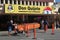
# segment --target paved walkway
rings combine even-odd
[[[31,39],[34,37],[32,29],[30,32],[29,30],[30,34],[29,35],[31,36],[27,37],[25,36],[27,35],[19,34],[15,36],[11,35],[12,36],[8,36],[8,32],[6,31],[1,31],[0,34],[0,40],[60,40],[60,29],[55,30],[54,33],[56,34],[53,35],[51,34],[52,30],[50,29],[49,28],[47,32],[44,32],[44,30],[40,30],[39,29],[35,30],[37,31],[36,35],[36,39]],[[12,31],[12,33],[13,33],[13,32]]]

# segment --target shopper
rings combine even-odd
[[[13,26],[11,22],[9,20],[8,25],[8,35],[10,36],[12,29]]]

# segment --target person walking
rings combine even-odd
[[[46,32],[47,29],[45,29],[49,27],[47,27],[48,25],[48,24],[47,20],[44,20],[44,31]]]
[[[15,31],[14,35],[17,35],[18,31],[18,27],[16,22],[12,25],[14,25],[14,33]]]
[[[11,21],[8,21],[8,34],[10,37],[12,29],[13,25],[12,25]]]
[[[41,23],[42,27],[40,28],[44,29],[44,20],[42,20]]]

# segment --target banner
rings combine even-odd
[[[9,13],[13,14],[11,13],[18,14],[42,14],[44,10],[45,6],[33,6],[21,5],[16,5],[18,4],[15,5],[11,4],[13,5],[5,4],[5,13],[7,13],[11,14]]]

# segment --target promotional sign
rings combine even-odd
[[[44,8],[47,6],[33,6],[21,5],[16,5],[18,4],[15,5],[11,4],[13,5],[5,4],[5,13],[10,13],[8,14],[12,13],[11,14],[13,13],[18,14],[42,14],[44,10]]]

